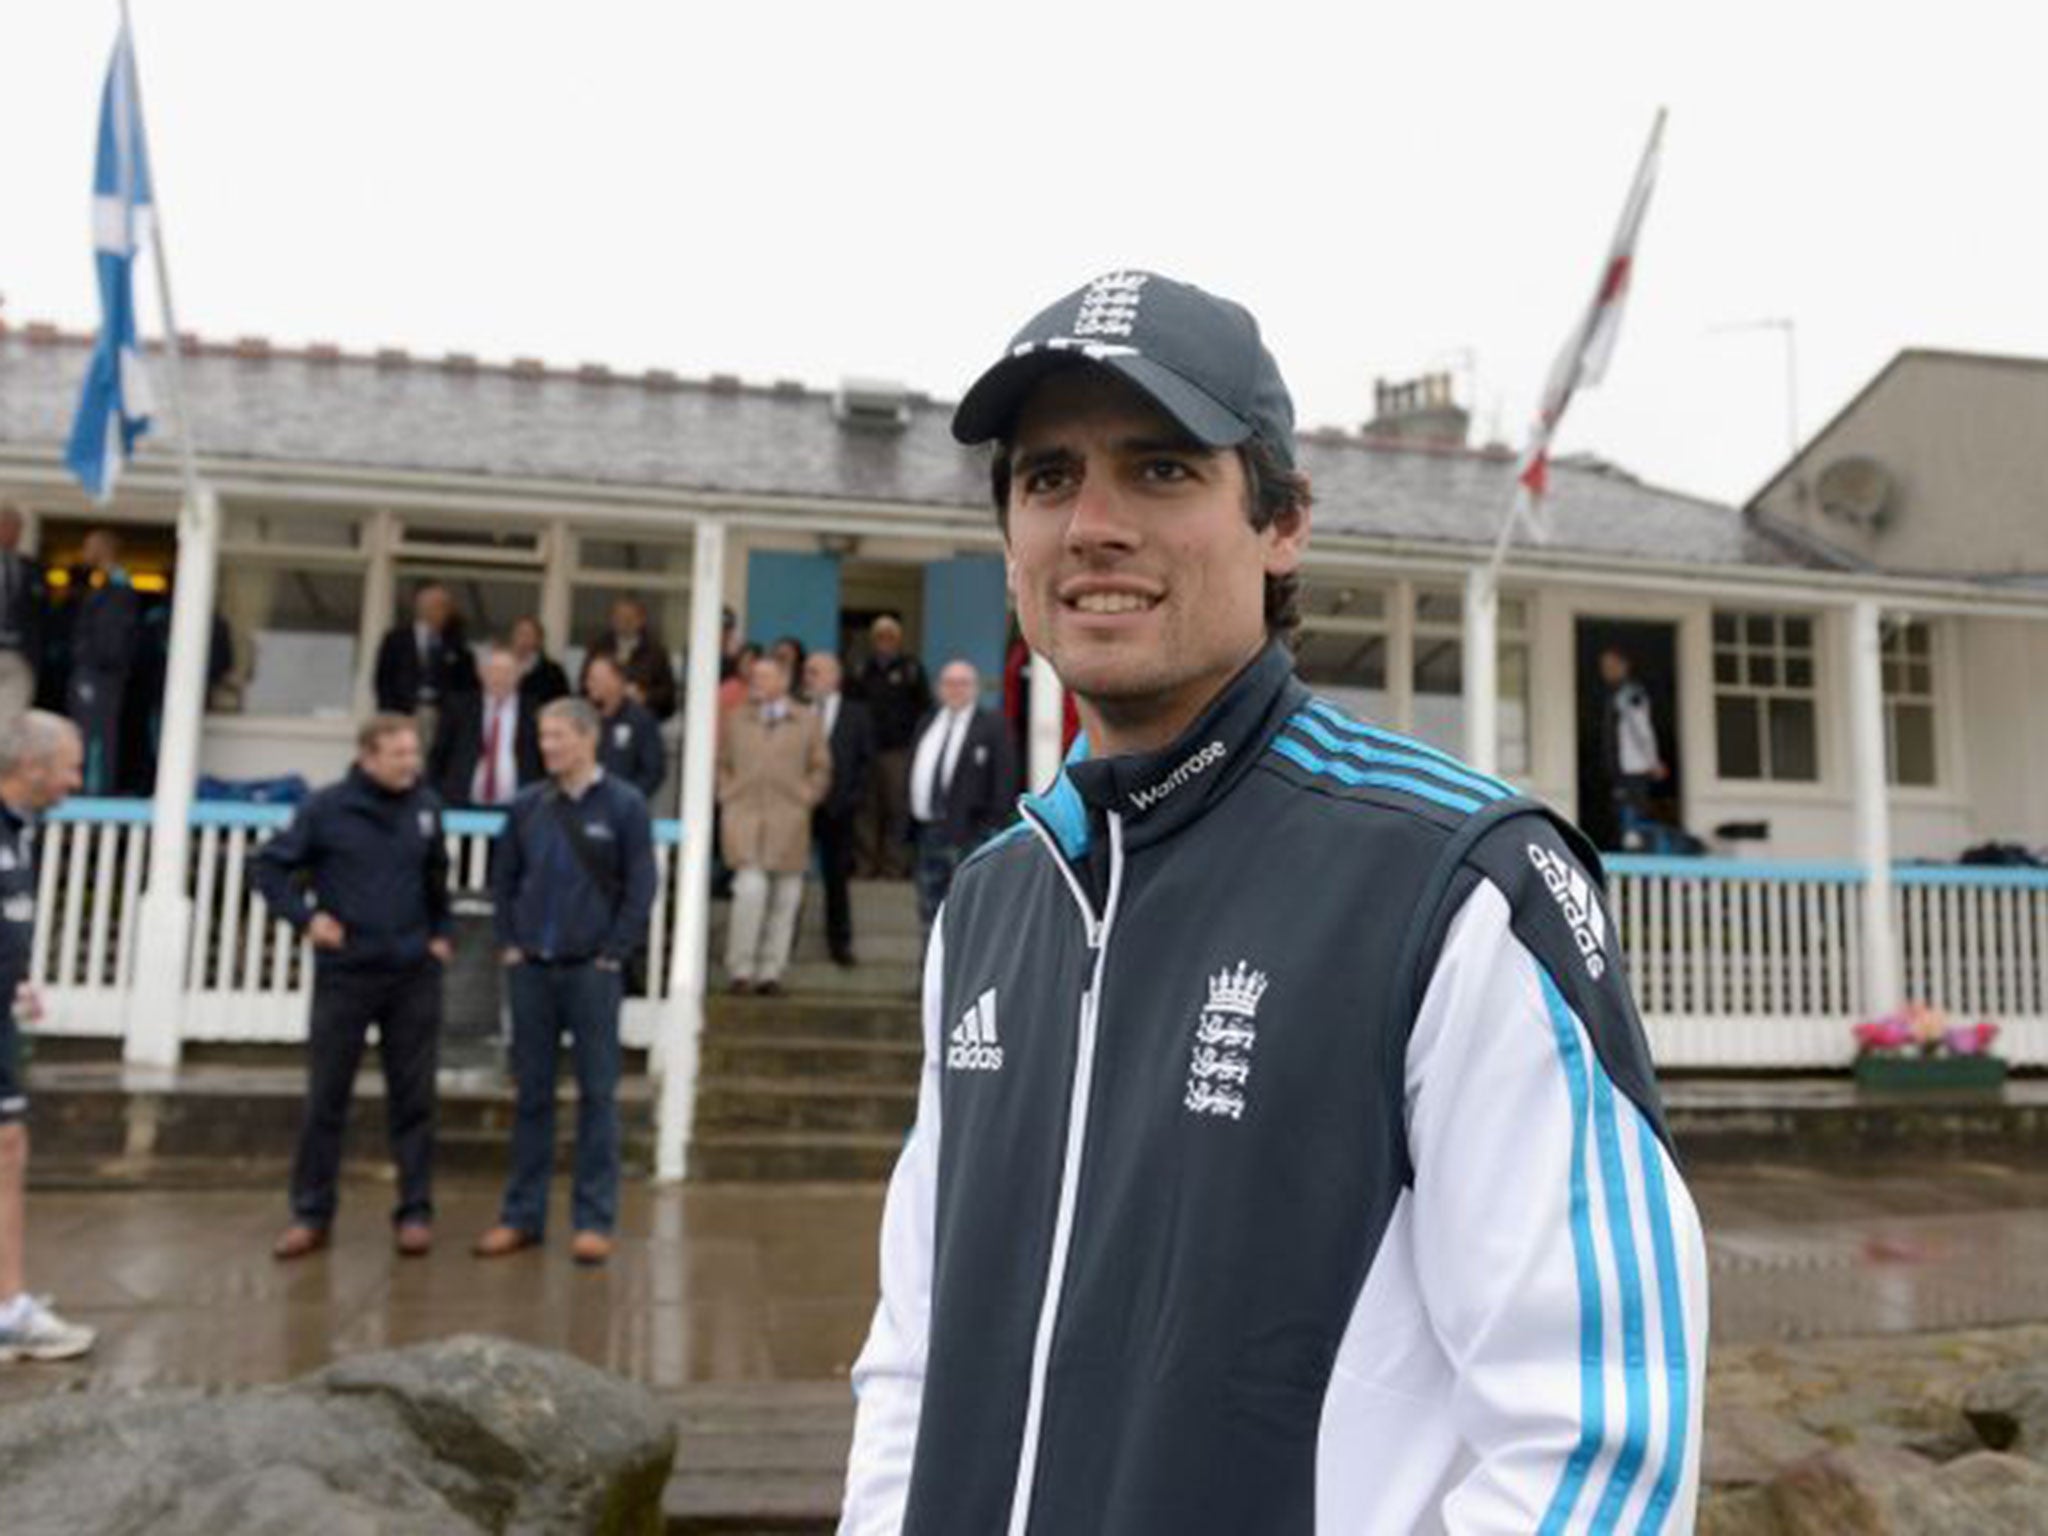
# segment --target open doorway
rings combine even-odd
[[[1683,827],[1684,784],[1678,735],[1677,624],[1580,616],[1576,626],[1578,822],[1601,850],[1665,851]]]
[[[869,631],[874,620],[886,614],[896,618],[904,630],[905,649],[912,655],[920,655],[924,634],[922,566],[914,563],[876,559],[847,558],[840,566],[839,650],[849,673],[857,675],[869,656]]]

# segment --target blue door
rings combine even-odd
[[[808,651],[839,652],[840,567],[838,554],[812,554],[757,550],[749,552],[745,637],[766,647],[787,634],[797,637]]]
[[[1000,701],[1009,620],[1004,565],[1000,555],[973,555],[936,562],[924,567],[923,658],[935,682],[939,670],[951,660],[966,659],[979,670],[984,701],[993,704]]]

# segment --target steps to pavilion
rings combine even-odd
[[[871,1180],[887,1178],[914,1117],[922,1052],[916,1006],[908,998],[893,1002],[813,996],[718,998],[707,1011],[690,1167],[694,1178],[709,1180]]]
[[[859,1181],[886,1179],[914,1117],[921,1055],[916,983],[922,943],[912,888],[905,882],[855,882],[852,892],[857,967],[832,965],[824,937],[822,892],[814,882],[808,887],[784,995],[772,998],[734,996],[721,988],[708,997],[690,1162],[691,1178],[700,1180]],[[725,911],[723,903],[714,909],[712,955],[723,957]]]
[[[678,1459],[663,1500],[667,1536],[793,1536],[798,1532],[827,1536],[835,1529],[852,1426],[853,1406],[849,1385],[842,1382],[742,1383],[694,1386],[672,1397],[679,1435]]]

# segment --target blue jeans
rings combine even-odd
[[[512,1016],[512,1061],[517,1084],[517,1106],[512,1145],[512,1168],[501,1210],[502,1224],[539,1237],[544,1234],[555,1143],[556,1084],[560,1038],[568,1033],[579,1095],[572,1193],[573,1229],[610,1234],[615,1225],[620,1167],[620,1127],[617,1100],[620,1060],[619,1018],[622,990],[622,973],[590,963],[545,965],[529,961],[510,969],[508,979]]]

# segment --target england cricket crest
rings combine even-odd
[[[1267,976],[1241,960],[1234,972],[1226,968],[1209,979],[1207,1002],[1199,1020],[1192,1043],[1184,1106],[1190,1113],[1241,1120],[1246,1109],[1248,1085],[1257,1035],[1256,1014],[1269,983]]]
[[[1120,271],[1104,275],[1092,282],[1084,292],[1071,328],[1073,337],[1129,337],[1138,314],[1143,288],[1150,274]]]

